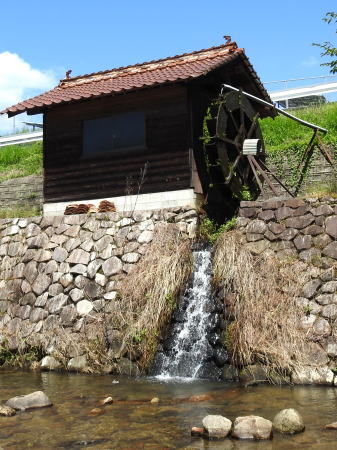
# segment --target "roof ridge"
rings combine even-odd
[[[177,59],[188,56],[195,55],[199,53],[204,53],[215,50],[220,49],[237,49],[237,45],[236,42],[231,42],[227,44],[222,44],[218,46],[213,46],[209,48],[199,50],[176,55],[158,59],[148,61],[110,69],[77,76],[60,80],[59,87],[65,87],[67,84],[77,80],[88,78],[93,76],[106,74],[120,71],[147,65],[164,62],[165,61]]]

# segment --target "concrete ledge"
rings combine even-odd
[[[114,203],[118,211],[122,212],[127,211],[139,211],[156,210],[177,207],[187,207],[195,208],[199,204],[200,198],[200,194],[196,194],[193,189],[183,189],[185,190],[170,191],[155,193],[125,196],[105,198],[92,200],[80,200],[71,202],[45,203],[43,207],[43,212],[44,216],[52,216],[63,215],[64,212],[67,206],[71,204],[81,204],[79,203],[99,205],[100,201],[107,200]]]

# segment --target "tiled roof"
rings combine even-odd
[[[54,89],[5,109],[0,114],[6,113],[10,116],[26,111],[33,113],[42,112],[45,108],[60,104],[91,98],[163,84],[187,80],[202,76],[222,65],[226,64],[236,58],[241,57],[259,85],[263,95],[268,96],[243,50],[237,47],[235,41],[220,46],[175,56],[163,59],[105,71],[64,79]]]

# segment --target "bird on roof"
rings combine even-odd
[[[227,40],[226,41],[225,45],[227,45],[231,43],[231,36],[227,35],[224,35],[223,38]]]
[[[70,77],[70,75],[72,71],[71,69],[69,70],[67,70],[66,73],[66,78],[69,79]]]

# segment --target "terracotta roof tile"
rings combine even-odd
[[[91,97],[98,97],[123,91],[127,91],[160,84],[196,78],[204,75],[220,66],[229,62],[241,55],[259,85],[264,96],[268,96],[249,61],[244,54],[244,50],[237,48],[235,41],[231,43],[194,52],[149,62],[75,77],[61,80],[58,86],[47,92],[7,108],[0,112],[2,114],[6,113],[13,115],[26,111],[32,113],[43,112],[44,108],[61,103],[67,103]]]

